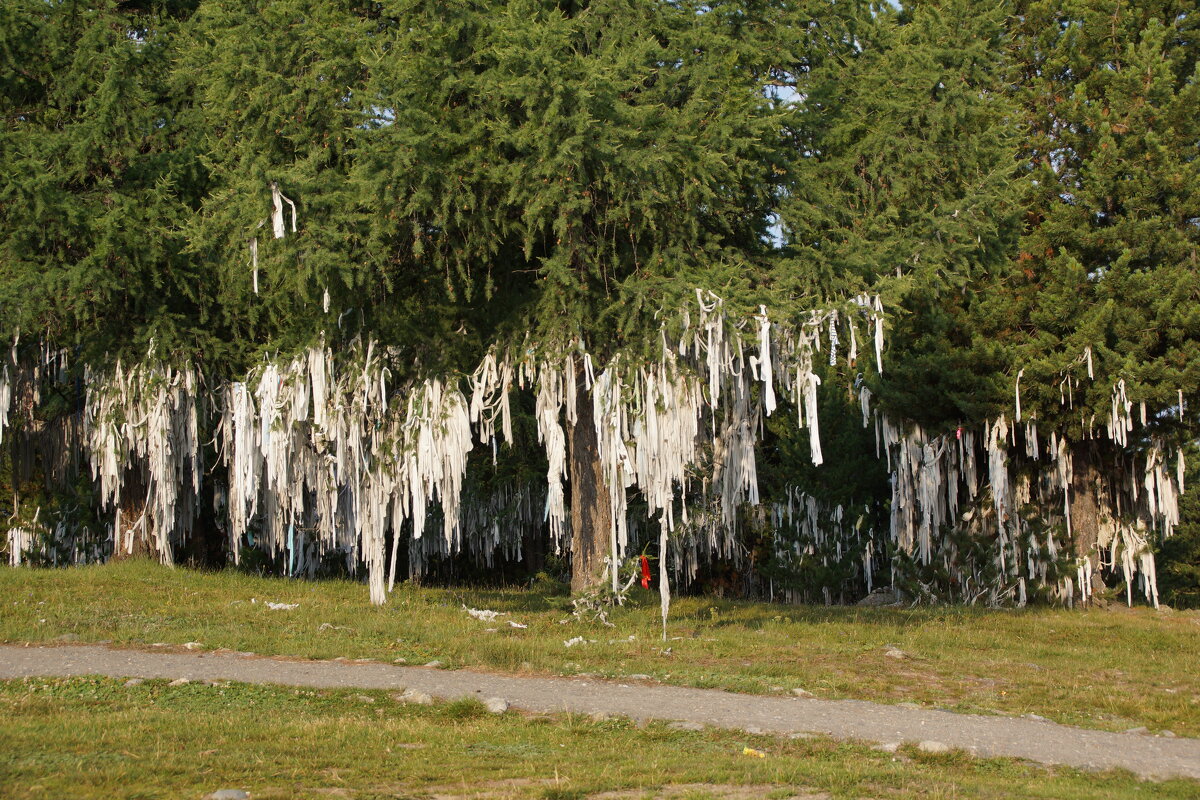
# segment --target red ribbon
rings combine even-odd
[[[640,556],[641,576],[641,586],[648,589],[650,586],[651,576],[648,557],[644,555]]]

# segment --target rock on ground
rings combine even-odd
[[[392,695],[393,698],[399,702],[420,705],[432,705],[434,701],[431,695],[427,693],[409,689],[399,694]]]
[[[885,588],[877,589],[859,601],[856,605],[862,607],[870,607],[893,606],[902,604],[906,602],[906,598],[902,591],[889,587]]]

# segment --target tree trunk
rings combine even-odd
[[[1091,591],[1098,603],[1105,588],[1100,574],[1098,546],[1100,511],[1098,494],[1099,490],[1098,456],[1093,442],[1079,442],[1072,448],[1072,477],[1070,509],[1072,536],[1074,552],[1078,558],[1089,558],[1093,566]]]
[[[139,524],[146,510],[146,488],[140,469],[133,467],[124,471],[118,502],[119,512],[115,519],[119,523],[114,529],[112,560],[117,561],[133,558],[157,558],[157,548],[150,535],[142,533],[143,525]],[[128,538],[132,538],[132,549],[127,549],[126,545]]]
[[[610,546],[612,520],[609,490],[604,482],[591,398],[585,387],[581,368],[576,377],[576,423],[569,426],[569,469],[571,517],[571,594],[579,594],[595,589],[599,585]]]

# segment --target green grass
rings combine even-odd
[[[14,800],[57,798],[197,798],[220,788],[248,789],[255,800],[274,798],[564,798],[613,797],[748,798],[753,797],[978,798],[1194,798],[1199,784],[1189,781],[1143,782],[1126,773],[1087,774],[1065,769],[1048,770],[1007,760],[977,760],[960,753],[932,756],[905,749],[895,755],[821,738],[792,740],[717,730],[679,732],[655,723],[642,728],[627,720],[566,716],[489,715],[476,701],[461,701],[425,707],[399,704],[388,692],[303,690],[238,684],[170,686],[158,680],[131,687],[105,677],[0,681],[0,796]],[[742,755],[747,745],[767,754],[761,759]]]
[[[1064,723],[1117,731],[1140,726],[1200,737],[1200,612],[1160,613],[1147,608],[1077,611],[1058,609],[994,610],[943,607],[906,610],[812,607],[680,598],[674,604],[668,644],[660,640],[657,597],[644,592],[610,615],[614,627],[571,619],[565,598],[523,590],[454,590],[398,586],[385,607],[370,606],[365,585],[344,581],[307,582],[255,577],[236,572],[200,572],[135,561],[61,570],[0,569],[0,641],[51,642],[62,637],[134,647],[199,641],[206,647],[314,658],[365,658],[421,664],[437,658],[448,667],[476,667],[521,674],[592,674],[616,679],[644,673],[663,683],[777,694],[799,686],[822,698],[852,698],[985,713],[1036,714]],[[478,622],[463,612],[463,605],[509,613],[493,623]],[[292,611],[268,611],[266,600],[300,604]],[[594,642],[567,648],[563,642],[578,635]],[[907,658],[887,657],[888,647],[900,648]],[[529,625],[527,629],[511,628],[509,619]]]

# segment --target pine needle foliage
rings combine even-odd
[[[191,355],[220,339],[220,331],[204,326],[204,310],[212,305],[200,264],[186,256],[180,231],[209,183],[204,169],[197,163],[195,142],[183,121],[191,97],[169,90],[170,65],[178,53],[178,32],[191,13],[188,4],[178,4],[15,0],[0,9],[0,176],[0,293],[6,337],[20,329],[76,349],[87,360],[144,353],[152,342]]]
[[[1041,419],[1071,427],[1079,437],[1099,425],[1111,409],[1114,384],[1123,380],[1129,401],[1147,404],[1152,428],[1179,429],[1179,396],[1194,410],[1200,388],[1200,263],[1196,260],[1200,239],[1200,119],[1194,111],[1200,98],[1200,16],[1192,2],[1121,3],[1109,0],[1065,3],[1019,2],[1014,24],[1012,70],[1025,125],[1022,182],[1025,231],[1011,268],[989,286],[978,316],[985,335],[1001,342],[1010,371],[1025,368],[1023,401]],[[1059,389],[1068,375],[1077,382],[1066,404]]]
[[[410,261],[425,280],[440,282],[449,297],[476,308],[500,302],[506,314],[491,323],[503,338],[533,333],[538,342],[557,347],[581,336],[597,356],[640,345],[657,311],[681,306],[699,285],[733,296],[750,292],[763,250],[762,237],[777,180],[770,165],[780,159],[779,114],[764,95],[755,63],[747,54],[759,32],[742,27],[740,5],[605,0],[591,3],[517,2],[444,4],[401,2],[385,5],[393,26],[372,67],[369,92],[379,117],[366,133],[353,177],[363,197],[381,211],[371,226],[365,247]]]

